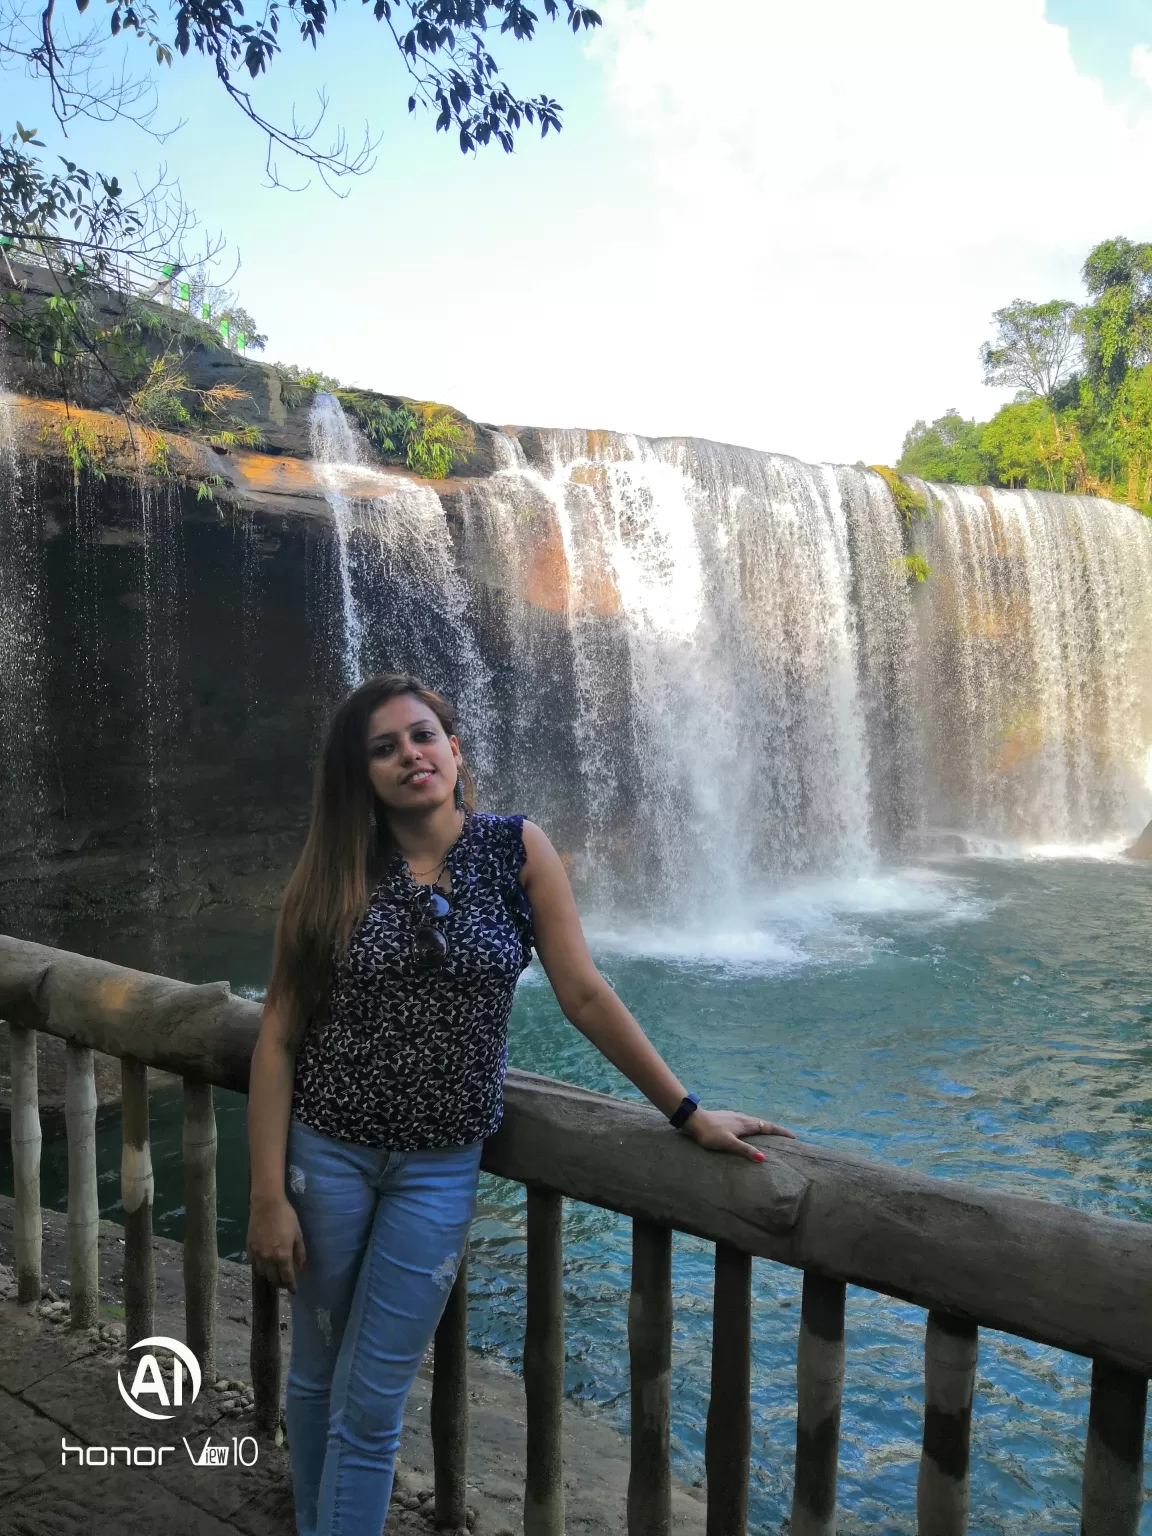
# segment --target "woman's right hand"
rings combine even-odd
[[[271,1283],[295,1293],[296,1285],[294,1266],[304,1268],[306,1260],[303,1238],[296,1211],[286,1196],[258,1197],[251,1199],[246,1256],[256,1272]]]

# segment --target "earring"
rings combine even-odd
[[[458,768],[456,783],[454,789],[454,803],[457,810],[464,810],[464,788],[462,774]]]

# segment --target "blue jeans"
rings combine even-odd
[[[368,1148],[326,1137],[291,1117],[287,1144],[286,1193],[297,1213],[305,1247],[306,1267],[296,1270],[296,1292],[291,1296],[292,1346],[286,1393],[286,1418],[298,1536],[379,1536],[386,1520],[407,1395],[446,1304],[465,1247],[474,1210],[482,1145],[410,1151]]]

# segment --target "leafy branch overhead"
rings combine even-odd
[[[241,0],[173,0],[159,6],[148,0],[109,0],[108,33],[93,32],[80,39],[64,36],[54,0],[41,12],[34,0],[4,0],[0,14],[8,24],[0,50],[46,81],[52,113],[62,126],[78,117],[124,116],[144,124],[149,116],[139,105],[146,86],[112,71],[104,79],[93,78],[93,59],[112,39],[132,37],[143,43],[156,63],[166,67],[193,51],[207,58],[223,91],[267,137],[269,176],[277,181],[276,153],[282,149],[316,166],[324,177],[363,173],[372,166],[379,141],[366,132],[362,145],[352,150],[340,128],[326,145],[317,140],[328,107],[325,96],[313,123],[275,121],[259,110],[250,84],[270,72],[291,33],[314,50],[327,34],[337,9],[335,0],[267,0],[257,19],[249,20]],[[522,0],[365,0],[407,73],[407,110],[423,106],[434,112],[436,131],[454,131],[465,153],[495,142],[509,153],[524,124],[538,126],[542,137],[562,127],[562,106],[548,94],[519,95],[507,82],[489,41],[494,35],[529,43],[535,36],[538,17]],[[577,0],[544,0],[544,13],[552,22],[562,18],[574,34],[601,24],[599,13]],[[76,0],[77,11],[84,14],[90,0]]]
[[[342,128],[325,144],[318,137],[328,108],[325,96],[314,121],[275,121],[261,113],[249,87],[269,72],[291,36],[315,49],[327,34],[336,13],[336,0],[264,0],[263,10],[250,21],[241,0],[108,0],[107,28],[87,15],[90,0],[74,0],[76,23],[70,6],[53,0],[0,0],[0,65],[20,67],[45,86],[45,105],[65,135],[76,121],[129,121],[162,141],[168,134],[152,128],[159,88],[151,71],[132,78],[115,40],[139,41],[149,50],[148,66],[172,67],[193,51],[207,58],[224,93],[267,138],[267,176],[278,185],[277,156],[282,150],[313,166],[325,181],[368,171],[379,145],[367,128],[360,148],[350,149]],[[0,141],[0,290],[21,288],[10,258],[25,258],[55,274],[61,295],[76,297],[95,280],[128,292],[132,265],[168,272],[210,265],[224,242],[203,241],[196,257],[187,255],[196,222],[174,185],[162,178],[129,194],[116,176],[84,169],[70,158],[61,158],[59,171],[46,168],[36,153],[47,146],[34,130],[17,123],[15,132]],[[562,127],[562,106],[547,94],[520,95],[508,84],[495,54],[498,36],[529,43],[536,35],[537,15],[521,0],[364,0],[406,73],[407,108],[431,108],[437,131],[455,131],[462,152],[496,143],[509,153],[522,126],[537,125],[542,136]],[[543,0],[544,15],[578,33],[600,25],[600,15],[580,0]],[[226,309],[212,315],[260,346],[250,315]]]

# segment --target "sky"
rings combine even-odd
[[[6,111],[83,163],[151,176],[163,161],[208,231],[222,231],[241,264],[233,285],[270,339],[262,357],[323,369],[344,382],[453,404],[480,421],[698,435],[824,462],[895,462],[908,427],[953,407],[984,420],[1010,395],[983,385],[978,354],[994,309],[1015,299],[1082,298],[1079,270],[1090,247],[1110,235],[1152,239],[1152,6],[1138,0],[718,0],[599,0],[605,26],[580,38],[542,21],[537,41],[500,50],[516,88],[555,96],[565,105],[563,133],[465,157],[425,114],[407,115],[404,70],[367,8],[341,5],[317,52],[290,43],[259,95],[271,110],[307,112],[320,85],[353,137],[368,120],[381,138],[375,169],[332,194],[316,180],[299,192],[264,186],[265,146],[195,59],[162,72],[159,125],[184,124],[162,146],[124,123],[76,130],[66,145],[53,133],[41,86],[0,74]],[[281,157],[284,180],[308,177]]]

